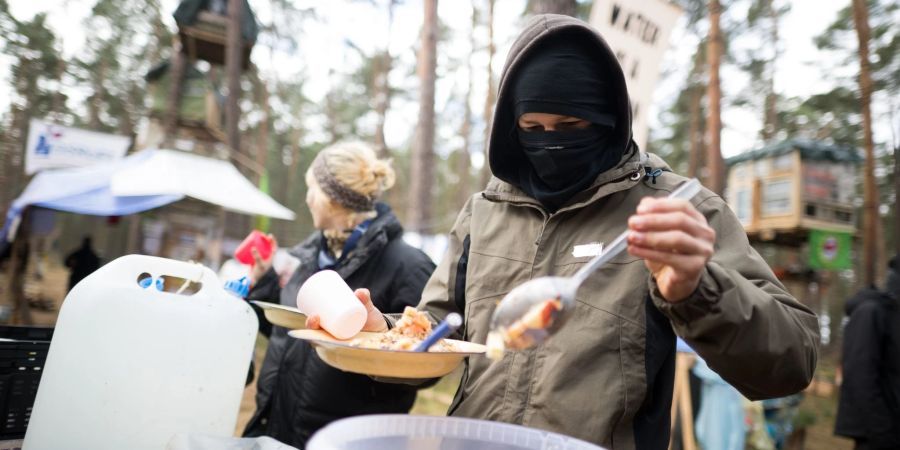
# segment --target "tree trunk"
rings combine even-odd
[[[474,76],[472,63],[472,59],[468,57],[467,64],[468,83],[465,98],[465,104],[463,121],[460,132],[463,139],[462,147],[459,151],[456,163],[456,171],[459,178],[459,183],[456,187],[456,202],[458,207],[462,208],[469,197],[471,180],[470,173],[470,154],[472,119],[471,97],[473,89],[473,80]],[[477,43],[475,39],[475,33],[478,17],[477,10],[473,0],[472,5],[472,17],[470,35],[470,48],[472,53],[474,53]]]
[[[494,6],[495,0],[488,0],[487,9],[488,45],[487,44],[488,54],[487,68],[488,82],[487,92],[483,114],[485,125],[483,136],[483,146],[484,162],[481,171],[481,188],[485,187],[490,179],[491,173],[489,162],[489,141],[492,125],[494,108],[496,100],[496,89],[494,80],[493,65],[495,50],[495,46],[493,30],[494,16]]]
[[[28,177],[24,172],[26,147],[31,118],[34,114],[34,100],[37,96],[37,78],[33,76],[34,63],[29,59],[21,55],[18,59],[18,65],[21,69],[11,84],[24,102],[20,107],[12,103],[10,107],[11,120],[9,127],[5,129],[2,135],[0,161],[2,176],[0,180],[0,196],[3,218],[12,202],[21,192]]]
[[[706,187],[722,196],[724,189],[724,171],[721,150],[721,113],[720,108],[721,96],[719,74],[720,61],[722,49],[719,22],[721,11],[719,0],[709,0],[710,27],[708,39],[707,56],[709,71],[709,77],[707,90],[708,110],[706,125],[706,130],[708,134],[707,145],[707,172]]]
[[[863,176],[864,186],[864,201],[862,238],[863,242],[862,268],[864,285],[869,286],[874,285],[878,258],[876,223],[878,219],[878,198],[877,187],[874,175],[874,168],[875,162],[871,110],[870,106],[873,87],[870,69],[869,53],[870,31],[868,21],[868,8],[865,0],[852,0],[853,16],[859,44],[858,52],[860,65],[859,82],[861,93],[861,107],[863,118],[865,159]]]
[[[559,14],[571,16],[576,16],[577,8],[577,0],[530,0],[528,3],[528,13],[533,15],[542,14]]]
[[[301,153],[300,141],[302,140],[303,135],[300,129],[294,128],[291,133],[291,140],[290,144],[291,152],[291,162],[288,169],[287,180],[283,198],[287,201],[289,205],[293,206],[292,202],[294,199],[289,196],[289,188],[294,186],[297,172],[299,165]]]
[[[266,167],[269,147],[269,128],[270,114],[269,95],[268,88],[265,81],[259,77],[258,69],[254,68],[256,74],[258,94],[258,101],[263,113],[263,116],[258,131],[258,139],[256,157],[257,168],[263,172],[256,174],[256,181],[258,186],[266,171]]]
[[[51,110],[53,114],[53,119],[59,123],[63,123],[65,109],[65,96],[62,89],[58,89],[53,95],[52,105]],[[59,58],[58,62],[57,62],[55,78],[61,84],[66,67],[64,58]]]
[[[770,44],[772,47],[772,56],[767,65],[767,89],[764,108],[764,124],[762,136],[765,143],[768,143],[774,139],[778,130],[777,103],[777,96],[775,92],[774,82],[775,76],[775,66],[778,56],[778,16],[773,5],[773,0],[765,0],[765,6],[767,14],[770,20]]]
[[[692,178],[698,177],[703,158],[703,138],[702,115],[701,105],[703,98],[703,86],[700,80],[704,69],[703,59],[705,43],[701,41],[698,46],[693,65],[689,82],[690,90],[690,101],[689,112],[690,116],[689,129],[689,159],[688,176]]]
[[[324,99],[324,113],[326,117],[326,121],[325,128],[329,135],[329,145],[337,142],[340,138],[338,130],[338,123],[339,119],[337,111],[337,105],[334,98],[336,86],[330,85],[328,94],[327,92]],[[329,79],[335,79],[336,74],[334,70],[330,68],[329,73]]]
[[[2,143],[4,152],[2,162],[3,176],[0,180],[0,195],[2,195],[2,213],[5,221],[5,215],[14,199],[21,193],[26,177],[24,173],[24,157],[32,107],[28,97],[24,97],[26,104],[21,108],[15,106],[11,107],[12,120],[9,128],[5,130]]]
[[[436,48],[438,27],[437,12],[437,0],[424,0],[424,20],[421,36],[417,70],[420,81],[420,106],[416,137],[414,144],[411,165],[409,200],[407,219],[412,230],[419,232],[428,231],[432,225],[432,190],[434,183],[434,154],[433,150],[435,127],[435,109]]]
[[[12,147],[14,153],[9,160],[12,162],[12,183],[8,186],[12,187],[12,195],[10,199],[10,204],[25,188],[29,178],[25,171],[26,166],[25,161],[25,156],[27,148],[27,142],[31,119],[35,116],[35,109],[34,98],[37,88],[37,79],[28,75],[23,75],[29,77],[27,83],[28,87],[22,94],[25,102],[18,114],[14,115],[13,120],[12,129],[15,134]],[[23,73],[28,74],[31,72],[27,69]],[[25,65],[26,68],[31,65]]]
[[[392,57],[390,51],[390,34],[392,29],[396,0],[390,0],[388,3],[388,28],[387,33],[388,37],[383,52],[375,56],[375,66],[373,72],[373,88],[375,100],[375,109],[377,120],[374,139],[376,152],[380,158],[389,158],[390,152],[386,144],[384,131],[386,119],[386,113],[390,103],[390,88],[389,75],[392,68]]]
[[[695,86],[691,88],[690,101],[690,119],[689,138],[690,152],[689,157],[688,176],[691,178],[696,178],[702,162],[703,141],[701,131],[701,104],[703,96],[701,86]]]
[[[26,208],[22,213],[16,237],[11,244],[10,257],[8,268],[8,290],[12,305],[14,309],[12,320],[12,325],[31,325],[33,321],[31,315],[30,308],[24,293],[25,278],[27,274],[27,261],[29,249],[28,243],[29,235],[29,222],[30,208]]]
[[[180,44],[176,44],[171,60],[170,71],[170,90],[168,94],[166,109],[166,114],[164,118],[164,146],[170,146],[174,140],[177,132],[179,112],[183,87],[184,75],[186,70],[187,60],[185,54],[180,51]]]
[[[89,99],[89,125],[90,129],[97,131],[101,129],[102,123],[100,118],[101,112],[101,105],[103,100],[105,89],[103,86],[103,82],[107,77],[108,64],[106,59],[102,58],[97,72],[93,77],[93,92]]]
[[[240,27],[242,11],[242,0],[230,0],[228,6],[228,19],[226,42],[226,81],[228,88],[228,94],[225,107],[227,144],[234,153],[241,153],[240,142],[239,118],[240,116],[239,101],[241,94],[240,82],[242,53],[241,44],[241,34]]]
[[[894,236],[895,252],[894,251],[895,256],[900,256],[900,144],[894,143],[894,189],[895,193],[894,216],[894,228],[893,232]]]
[[[389,49],[385,49],[383,52],[375,56],[374,63],[374,78],[373,82],[376,119],[376,125],[374,138],[375,150],[380,158],[386,158],[390,156],[390,152],[387,148],[384,131],[389,100],[389,90],[388,75],[390,71],[391,59]]]

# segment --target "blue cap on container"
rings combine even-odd
[[[238,279],[226,281],[224,288],[226,291],[242,298],[244,298],[249,294],[250,280],[246,275]]]
[[[139,280],[138,283],[140,287],[145,289],[150,287],[151,285],[155,285],[156,290],[163,291],[164,285],[162,278],[157,278],[154,284],[154,279],[148,276],[148,277]]]

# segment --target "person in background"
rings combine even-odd
[[[100,264],[100,259],[93,250],[91,246],[91,238],[88,236],[83,237],[82,246],[67,256],[64,262],[66,267],[70,269],[70,273],[68,289],[70,291],[81,280],[99,268]]]
[[[845,313],[849,318],[844,330],[842,365],[843,375],[834,434],[854,439],[857,450],[882,449],[900,449],[900,254],[890,260],[885,289],[881,292],[874,287],[864,289],[848,300],[845,306]]]
[[[402,226],[386,204],[375,201],[394,183],[394,173],[388,162],[377,159],[370,146],[359,142],[337,143],[321,151],[305,175],[308,189],[306,200],[316,231],[289,253],[300,261],[286,284],[282,286],[270,260],[262,260],[255,251],[257,260],[251,273],[252,288],[247,298],[251,300],[278,301],[284,305],[295,306],[298,289],[314,273],[327,269],[335,270],[351,288],[367,287],[376,299],[375,306],[382,310],[399,313],[407,306],[415,306],[434,267],[428,256],[402,241]],[[345,417],[363,414],[408,412],[415,400],[416,388],[378,382],[367,376],[340,371],[323,363],[309,343],[289,337],[286,329],[273,325],[266,355],[258,376],[256,402],[258,407],[244,432],[244,436],[269,436],[289,445],[303,449],[311,434],[332,421]]]
[[[817,361],[818,323],[815,314],[792,297],[749,243],[743,227],[720,196],[704,189],[690,201],[663,198],[687,179],[673,173],[660,158],[640,151],[632,139],[631,108],[623,72],[613,51],[595,30],[579,19],[560,15],[540,15],[533,17],[511,47],[500,83],[488,149],[488,161],[493,177],[484,190],[470,197],[449,234],[449,249],[425,289],[419,307],[437,323],[453,311],[466,317],[455,338],[485,344],[495,304],[514,288],[540,275],[571,276],[626,228],[629,253],[620,255],[586,279],[565,322],[544,344],[524,351],[506,352],[498,362],[482,357],[467,357],[459,388],[447,414],[517,424],[565,434],[616,450],[668,448],[677,334],[720,376],[749,399],[786,396],[809,385]],[[395,321],[371,307],[367,331],[384,331]],[[370,297],[360,290],[361,301],[367,305]],[[318,322],[318,317],[309,316],[307,326]]]

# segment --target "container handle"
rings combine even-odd
[[[128,280],[129,284],[138,285],[132,282],[142,273],[148,273],[155,279],[165,275],[186,280],[177,293],[181,293],[191,282],[200,283],[200,288],[197,293],[207,290],[219,285],[217,275],[210,269],[198,263],[191,263],[145,255],[132,254],[120,257],[101,267],[97,272],[114,279]]]

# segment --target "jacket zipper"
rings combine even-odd
[[[542,241],[543,235],[547,225],[548,225],[551,216],[546,216],[545,214],[539,234],[535,242],[534,243],[535,246],[539,246]]]
[[[537,238],[534,243],[535,246],[540,245],[545,230],[553,214],[549,214],[540,207],[536,205],[529,203],[521,202],[523,203],[515,203],[517,204],[531,208],[538,211],[543,217],[542,224],[539,234]]]

